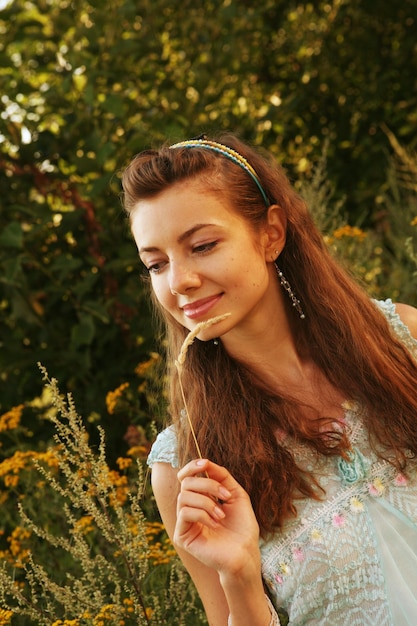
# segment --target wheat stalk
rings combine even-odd
[[[230,316],[230,312],[222,315],[211,318],[198,324],[187,336],[182,345],[180,352],[176,361],[174,362],[177,369],[181,394],[188,422],[190,429],[196,448],[199,458],[201,459],[202,455],[191,418],[188,409],[181,378],[182,376],[182,367],[185,361],[187,352],[194,340],[201,331],[215,324],[216,324]]]

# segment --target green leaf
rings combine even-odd
[[[92,316],[88,314],[81,314],[80,317],[80,321],[77,325],[72,328],[71,333],[71,344],[73,348],[77,349],[83,346],[91,344],[94,338],[95,334],[95,326],[94,321]]]
[[[23,239],[24,239],[22,227],[21,227],[20,223],[14,221],[9,224],[5,227],[0,235],[0,245],[10,248],[22,249],[23,245]]]

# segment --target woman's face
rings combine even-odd
[[[181,325],[192,331],[198,323],[229,312],[230,317],[200,332],[199,338],[205,340],[222,335],[224,340],[229,333],[254,332],[261,325],[266,323],[272,307],[276,307],[278,286],[272,261],[274,257],[273,243],[266,227],[258,233],[218,195],[208,193],[196,179],[176,184],[154,197],[139,201],[135,207],[131,219],[132,232],[138,248],[140,257],[150,274],[152,286],[158,301]]]

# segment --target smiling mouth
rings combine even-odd
[[[216,305],[218,301],[222,298],[223,294],[218,294],[218,295],[203,299],[197,301],[183,306],[182,309],[185,315],[190,319],[197,319],[205,315]]]

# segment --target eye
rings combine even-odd
[[[147,263],[143,260],[141,260],[142,270],[145,275],[145,272],[148,277],[151,274],[158,274],[163,268],[166,262],[165,260],[160,261],[154,260],[156,261],[150,261]]]
[[[218,241],[214,241],[210,242],[199,245],[193,247],[193,252],[199,254],[203,254],[210,251],[217,245]]]
[[[163,269],[164,263],[154,263],[146,268],[150,275],[151,274],[157,274]]]

